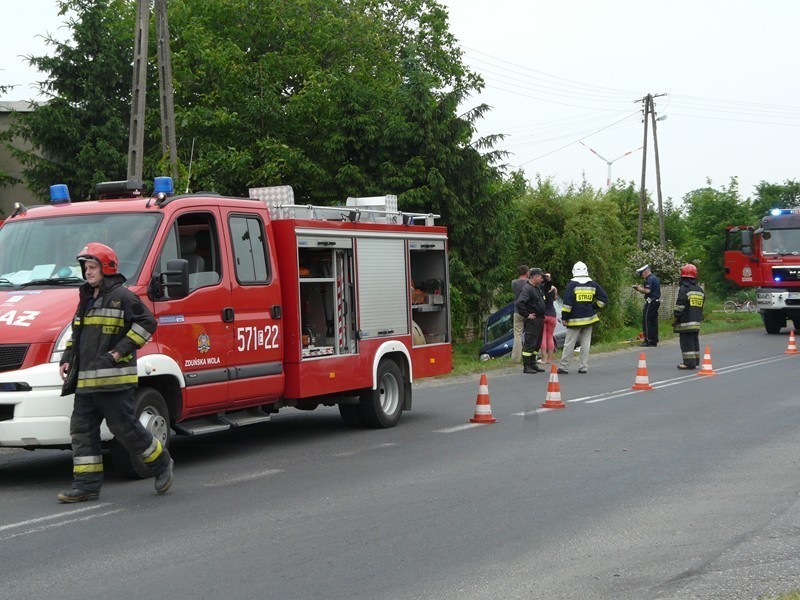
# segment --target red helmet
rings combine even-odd
[[[113,249],[103,244],[95,242],[91,242],[85,246],[81,252],[77,255],[77,260],[81,262],[88,260],[94,260],[100,264],[103,275],[112,275],[118,273],[118,259],[116,254]]]
[[[680,274],[681,277],[690,278],[697,278],[697,269],[695,265],[690,263],[687,263],[681,267]]]

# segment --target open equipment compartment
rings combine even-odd
[[[412,284],[411,297],[413,322],[415,326],[413,340],[415,345],[450,342],[450,329],[448,304],[449,300],[446,282],[448,281],[446,247],[446,241],[438,238],[428,240],[410,240],[408,244],[410,268]]]
[[[326,356],[353,354],[357,351],[357,338],[355,334],[353,290],[353,259],[352,242],[351,238],[298,237],[298,267],[300,284],[301,354],[303,359]]]

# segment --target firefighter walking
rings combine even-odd
[[[59,502],[72,503],[98,499],[102,483],[103,471],[100,425],[104,419],[117,440],[132,454],[140,456],[155,478],[155,489],[160,494],[166,493],[173,481],[173,462],[166,448],[136,419],[134,391],[138,382],[136,351],[146,343],[155,331],[157,323],[153,315],[135,294],[123,286],[125,278],[118,270],[118,260],[114,251],[106,245],[92,242],[88,244],[77,257],[86,281],[79,290],[79,304],[72,323],[72,336],[60,361],[61,374],[64,381],[62,396],[74,393],[75,397],[70,426],[73,454],[73,484],[71,489],[58,495]]]
[[[673,315],[673,331],[679,334],[679,339],[682,356],[682,362],[676,366],[681,370],[694,370],[700,361],[699,331],[702,318],[704,299],[704,293],[701,287],[696,283],[697,269],[695,265],[688,263],[681,268],[679,290]]]

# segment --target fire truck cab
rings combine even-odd
[[[252,189],[249,198],[230,198],[211,193],[172,195],[170,178],[159,178],[154,196],[146,197],[137,182],[97,184],[98,201],[71,202],[66,188],[55,191],[51,205],[16,209],[0,230],[0,446],[35,448],[70,446],[71,397],[62,397],[58,362],[69,338],[82,278],[76,255],[87,242],[101,242],[115,249],[129,289],[140,296],[158,320],[157,332],[139,353],[138,416],[167,445],[172,434],[198,435],[266,421],[283,407],[308,408],[337,405],[345,424],[391,428],[411,406],[413,378],[443,374],[452,370],[446,229],[432,224],[436,215],[404,213],[396,209],[396,197],[352,198],[340,207],[295,206],[290,186]],[[114,444],[111,451],[132,475],[142,470]],[[112,438],[104,425],[104,440]]]
[[[724,264],[726,278],[743,287],[756,287],[757,308],[762,315],[767,333],[778,334],[790,319],[796,329],[800,328],[800,209],[775,209],[762,219],[758,227],[748,226],[731,226],[726,228],[726,244]]]

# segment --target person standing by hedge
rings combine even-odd
[[[587,264],[579,261],[572,268],[573,277],[568,283],[562,298],[562,322],[567,328],[565,343],[557,372],[567,375],[576,343],[580,343],[579,362],[578,373],[584,374],[588,372],[588,360],[591,344],[593,325],[600,320],[596,310],[605,307],[609,299],[603,288],[589,277]]]
[[[643,343],[638,344],[643,347],[656,347],[659,341],[658,322],[658,315],[660,304],[661,292],[659,279],[652,272],[648,263],[636,270],[641,275],[644,280],[644,284],[634,286],[635,291],[644,294],[645,300],[643,309],[642,324],[644,339]]]
[[[522,355],[524,368],[523,372],[527,374],[545,371],[537,365],[537,354],[541,346],[544,326],[546,305],[541,285],[543,280],[543,271],[538,268],[531,268],[530,276],[526,285],[523,289],[515,306],[517,311],[524,319],[524,340],[522,350]]]
[[[522,348],[525,319],[515,310],[513,314],[513,334],[514,336],[512,350],[512,361],[518,365],[522,360]],[[526,265],[521,265],[517,267],[518,278],[512,281],[511,284],[513,295],[513,300],[515,304],[518,300],[521,292],[527,284],[529,276],[529,267]]]

